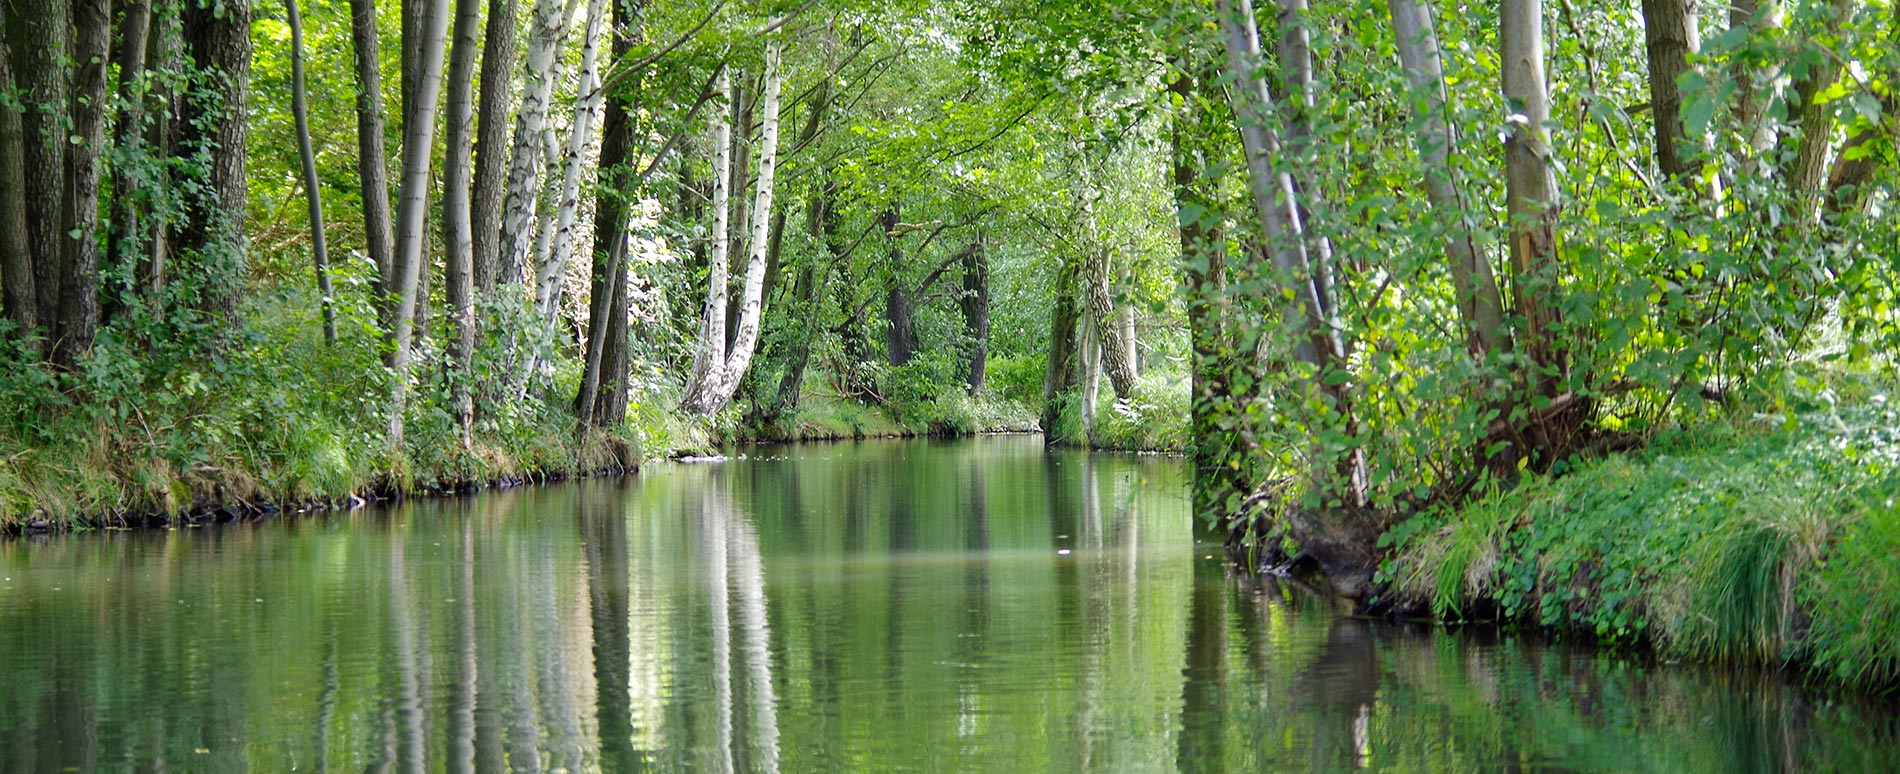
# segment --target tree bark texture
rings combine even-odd
[[[392,382],[388,440],[392,449],[401,449],[410,375],[413,322],[417,304],[419,276],[426,258],[426,225],[431,161],[450,16],[447,0],[428,0],[421,28],[422,39],[415,98],[407,102],[412,114],[404,116],[403,162],[397,225],[397,283],[393,321]]]
[[[150,0],[133,0],[122,5],[117,57],[119,110],[114,141],[124,157],[143,158],[151,146],[147,141],[147,104],[148,100],[147,65],[154,49],[152,6]],[[135,269],[153,246],[144,217],[146,207],[141,194],[147,183],[141,170],[116,168],[113,176],[110,209],[111,230],[103,259],[121,268],[128,279],[136,276]],[[130,301],[136,289],[132,286],[107,288],[107,294],[101,300],[101,325],[108,324],[115,314]]]
[[[379,55],[376,0],[350,0],[352,19],[352,41],[355,63],[358,160],[366,249],[377,270],[377,295],[386,296],[394,291],[394,242],[388,183],[388,164],[385,135],[385,115]],[[387,311],[389,305],[378,301],[385,330],[394,328]]]
[[[1558,201],[1546,126],[1550,119],[1542,34],[1542,0],[1503,0],[1501,11],[1502,87],[1511,122],[1504,141],[1508,227],[1516,312],[1523,319],[1520,341],[1534,368],[1543,371],[1529,378],[1541,392],[1551,392],[1563,367],[1563,355],[1558,336],[1555,299],[1559,282],[1555,239]]]
[[[247,204],[246,153],[249,119],[247,107],[251,54],[251,0],[224,0],[214,9],[211,4],[184,3],[182,24],[185,46],[194,66],[211,80],[208,89],[196,89],[186,100],[186,117],[180,121],[181,145],[189,151],[207,154],[210,161],[209,189],[186,207],[186,218],[177,240],[180,251],[197,254],[206,284],[199,301],[204,310],[228,320],[235,316],[246,272],[244,236]]]
[[[498,270],[504,185],[508,175],[510,113],[513,108],[513,77],[518,57],[516,43],[517,0],[489,0],[481,63],[478,126],[474,146],[475,165],[470,214],[474,286],[483,293],[494,292]]]
[[[1643,0],[1642,9],[1644,20],[1651,111],[1654,118],[1655,146],[1659,168],[1663,173],[1686,189],[1694,189],[1695,169],[1691,166],[1695,147],[1689,143],[1681,118],[1682,100],[1678,82],[1682,75],[1692,70],[1689,57],[1698,51],[1700,44],[1696,0]]]
[[[586,356],[575,406],[583,427],[610,425],[625,419],[624,399],[618,394],[626,381],[614,366],[625,356],[628,314],[626,268],[628,227],[627,186],[629,182],[630,116],[625,99],[607,96],[598,164],[600,177],[596,188],[591,287]],[[623,61],[631,50],[635,8],[616,1],[612,11],[611,61]],[[624,406],[616,414],[616,405]]]
[[[297,0],[285,0],[286,16],[291,36],[292,104],[312,239],[312,254],[315,276],[321,298],[325,342],[336,342],[336,331],[332,284],[330,278],[322,198],[309,126],[304,70],[302,25]]]
[[[1388,0],[1399,57],[1410,87],[1410,103],[1417,129],[1417,145],[1424,164],[1424,188],[1438,222],[1448,225],[1445,253],[1470,351],[1479,356],[1508,347],[1504,324],[1501,297],[1491,263],[1479,246],[1463,190],[1456,185],[1450,158],[1459,140],[1445,113],[1446,89],[1429,0]]]
[[[573,251],[583,173],[587,167],[585,155],[592,143],[593,133],[600,119],[602,97],[599,87],[599,59],[601,30],[606,16],[606,0],[589,0],[584,28],[577,92],[579,97],[566,142],[561,152],[561,182],[557,194],[551,246],[545,258],[537,268],[537,302],[544,320],[551,324],[557,321],[565,284],[566,268]]]
[[[711,250],[707,265],[707,293],[698,340],[681,407],[692,413],[715,413],[705,409],[712,401],[703,396],[719,377],[726,358],[726,322],[729,279],[730,218],[731,114],[733,89],[730,73],[722,69],[717,78],[717,90],[727,98],[727,109],[716,112],[713,120],[712,229],[707,238]]]
[[[1795,129],[1782,138],[1783,145],[1792,147],[1787,180],[1788,191],[1801,203],[1799,213],[1802,220],[1811,221],[1817,214],[1828,164],[1835,122],[1833,105],[1816,103],[1816,98],[1842,76],[1839,60],[1823,54],[1793,84],[1788,119]],[[1819,46],[1835,45],[1831,39],[1839,37],[1842,28],[1851,17],[1857,4],[1852,0],[1831,0],[1832,15],[1828,20],[1826,29],[1829,41],[1808,41],[1806,45]]]
[[[1081,310],[1077,301],[1080,268],[1077,259],[1065,257],[1061,262],[1052,287],[1051,322],[1043,394],[1042,428],[1046,444],[1054,444],[1064,440],[1058,434],[1062,396],[1080,381],[1078,357]]]
[[[112,34],[112,14],[109,0],[76,0],[71,4],[74,29],[69,144],[66,159],[61,228],[63,245],[60,278],[60,312],[53,338],[52,361],[62,367],[75,368],[79,357],[90,349],[97,330],[99,308],[97,301],[99,242],[97,235],[100,176],[99,161],[104,144],[105,108],[107,101],[107,74]]]
[[[523,87],[515,124],[514,139],[505,192],[496,282],[500,284],[517,285],[522,283],[534,252],[536,233],[535,219],[546,152],[544,141],[552,91],[558,77],[559,55],[565,40],[568,22],[579,4],[578,0],[536,0],[533,10],[522,78]]]
[[[473,86],[479,42],[477,38],[481,12],[481,0],[455,0],[447,79],[442,210],[445,296],[454,333],[447,345],[447,367],[452,406],[464,445],[472,443],[474,408],[470,386],[476,335],[474,300],[474,267],[470,179],[470,147],[473,124]]]
[[[21,112],[11,100],[0,100],[0,292],[6,318],[15,325],[15,335],[24,336],[38,325],[38,303],[34,288],[34,262],[28,235],[24,158],[26,143]],[[0,92],[15,94],[16,84],[13,75],[10,8],[7,3],[0,2]]]
[[[24,109],[21,114],[22,140],[22,194],[26,224],[25,235],[31,263],[35,319],[49,337],[54,337],[59,313],[63,235],[59,202],[64,201],[67,95],[68,84],[65,69],[68,56],[70,2],[66,0],[11,0],[7,20],[16,84]]]
[[[965,381],[969,394],[974,396],[984,392],[991,323],[988,255],[981,238],[962,254],[962,292],[959,303],[963,318],[965,334],[969,341],[968,364]]]
[[[747,243],[749,251],[740,313],[736,336],[715,382],[701,386],[707,388],[696,394],[689,391],[688,411],[707,417],[725,408],[749,368],[757,343],[763,306],[762,294],[765,270],[765,254],[774,196],[780,121],[781,61],[780,40],[774,37],[766,43],[764,83],[760,106],[762,119],[756,188],[750,219],[753,229]],[[709,328],[716,336],[720,328]]]
[[[1103,370],[1107,373],[1117,397],[1127,400],[1135,397],[1138,384],[1134,364],[1129,355],[1131,343],[1125,340],[1123,328],[1118,323],[1109,280],[1109,250],[1101,245],[1089,245],[1081,259],[1083,275],[1084,294],[1092,324],[1103,350],[1100,357]]]

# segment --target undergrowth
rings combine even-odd
[[[1717,661],[1801,665],[1838,679],[1890,687],[1900,684],[1900,552],[1900,415],[1877,396],[1860,409],[1815,411],[1792,421],[1772,416],[1676,434],[1637,454],[1607,458],[1557,478],[1529,478],[1507,492],[1493,492],[1453,514],[1431,513],[1408,520],[1381,538],[1393,550],[1381,569],[1392,603],[1428,610],[1441,619],[1510,621],[1588,634],[1608,643],[1650,642],[1666,655]]]

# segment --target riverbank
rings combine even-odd
[[[1430,614],[1443,621],[1500,621],[1543,628],[1611,644],[1649,643],[1664,657],[1797,668],[1837,681],[1888,691],[1900,684],[1900,502],[1900,415],[1877,395],[1862,408],[1822,410],[1794,417],[1759,415],[1746,420],[1661,438],[1640,453],[1605,458],[1561,477],[1528,479],[1513,490],[1481,499],[1452,515],[1427,514],[1406,522],[1381,539],[1390,556],[1379,571],[1388,591],[1372,604]]]

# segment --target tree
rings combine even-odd
[[[762,122],[758,153],[758,175],[750,220],[752,229],[736,334],[729,350],[724,345],[724,272],[717,267],[709,285],[706,325],[702,326],[694,367],[682,403],[682,409],[696,416],[709,416],[725,409],[749,367],[758,339],[765,271],[765,256],[776,175],[781,79],[780,40],[771,36],[766,44],[761,103]],[[723,200],[716,194],[714,239],[727,239]],[[716,176],[730,175],[730,158],[723,153],[725,160],[716,166]],[[715,143],[726,141],[726,129],[716,129]],[[725,250],[715,246],[715,263],[723,262]],[[730,95],[730,78],[722,73],[724,90]]]
[[[0,290],[6,318],[13,323],[18,334],[28,333],[38,326],[37,298],[34,287],[35,270],[32,250],[29,240],[26,201],[26,178],[24,158],[27,144],[21,111],[12,100],[0,100]],[[0,3],[0,92],[14,95],[16,86],[13,74],[11,35],[14,26],[9,17],[8,3]]]
[[[448,0],[422,0],[427,2],[421,29],[423,40],[419,56],[416,97],[406,103],[411,114],[404,116],[403,164],[397,225],[395,308],[391,318],[394,346],[390,364],[393,372],[388,439],[391,449],[401,449],[410,378],[411,350],[419,274],[425,259],[428,193],[438,99],[440,94],[449,22]]]
[[[44,203],[37,207],[25,207],[26,243],[32,268],[33,314],[28,315],[54,336],[59,313],[63,236],[60,207],[43,204],[64,202],[66,130],[64,123],[68,107],[67,80],[64,68],[68,55],[70,4],[61,0],[15,0],[7,12],[9,46],[14,59],[13,73],[23,106],[21,113],[22,141],[22,200]]]
[[[1694,169],[1690,163],[1695,149],[1689,144],[1681,117],[1682,101],[1679,85],[1682,76],[1693,69],[1688,58],[1700,48],[1700,37],[1695,0],[1643,0],[1642,6],[1648,67],[1650,101],[1655,127],[1655,146],[1658,164],[1664,174],[1686,188],[1692,188]]]
[[[303,62],[303,28],[296,0],[285,0],[286,16],[291,35],[292,101],[312,238],[312,253],[315,275],[321,297],[325,340],[333,344],[336,340],[336,326],[333,299],[334,294],[330,277],[322,199],[310,134]]]
[[[387,171],[389,167],[385,147],[385,120],[379,52],[376,0],[350,0],[357,95],[356,104],[359,174],[366,249],[377,270],[379,296],[386,297],[395,290],[394,267],[394,240],[388,189]],[[387,303],[379,303],[384,328],[394,330]]]
[[[536,0],[533,10],[522,78],[524,84],[516,120],[511,160],[508,165],[508,181],[504,191],[504,205],[496,281],[501,284],[520,285],[532,255],[535,236],[534,216],[545,153],[543,138],[559,61],[558,52],[565,38],[567,24],[579,4],[577,0]]]
[[[448,347],[448,371],[452,405],[464,445],[471,443],[474,409],[470,388],[476,335],[474,299],[474,255],[470,198],[470,144],[473,127],[473,86],[478,42],[476,38],[481,10],[480,0],[455,0],[451,55],[448,72],[442,212],[446,299],[454,332]]]
[[[205,81],[186,96],[184,115],[179,118],[180,147],[208,163],[209,173],[203,191],[189,200],[177,242],[178,250],[199,259],[205,286],[200,292],[199,306],[228,325],[234,321],[247,269],[246,246],[248,99],[251,56],[249,0],[226,0],[220,3],[185,3],[182,22],[185,46],[192,65]]]
[[[596,190],[592,275],[586,351],[581,384],[574,404],[582,427],[610,424],[624,419],[627,401],[625,367],[627,326],[627,242],[629,182],[630,118],[627,102],[622,98],[606,98],[599,160],[600,180]],[[615,0],[611,18],[612,61],[624,61],[631,51],[634,16],[632,3]]]
[[[1454,128],[1445,115],[1445,82],[1429,0],[1387,0],[1399,57],[1410,87],[1409,101],[1417,128],[1416,143],[1423,165],[1424,188],[1432,208],[1449,230],[1445,240],[1446,258],[1470,350],[1479,357],[1508,347],[1501,298],[1491,264],[1477,244],[1477,230],[1472,227],[1464,193],[1455,183],[1450,157],[1458,142]]]
[[[480,80],[482,85],[477,115],[479,123],[474,145],[475,166],[470,216],[473,284],[482,292],[494,292],[499,265],[501,224],[504,185],[508,176],[509,149],[507,145],[513,99],[512,73],[517,59],[516,32],[517,0],[489,0],[483,46]]]

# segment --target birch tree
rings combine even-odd
[[[715,182],[714,260],[709,278],[708,301],[692,371],[682,403],[682,409],[696,416],[710,416],[726,408],[748,368],[758,339],[769,227],[776,173],[781,80],[780,41],[774,36],[766,44],[763,94],[760,101],[762,122],[758,153],[758,173],[752,210],[748,257],[736,331],[730,349],[725,346],[726,260],[730,252],[719,244],[728,239],[729,203],[721,190],[726,183]],[[716,149],[715,178],[728,179],[731,171],[730,151]],[[715,144],[729,145],[729,128],[721,118],[715,125]],[[721,90],[730,97],[732,91],[731,78],[722,72]]]
[[[1565,358],[1558,340],[1555,294],[1558,289],[1556,230],[1558,203],[1547,126],[1550,120],[1550,103],[1544,63],[1542,0],[1502,0],[1501,13],[1502,90],[1509,113],[1504,148],[1509,245],[1516,312],[1524,322],[1518,338],[1535,371],[1530,380],[1542,393],[1552,390]]]
[[[496,280],[498,284],[518,285],[522,283],[532,255],[535,236],[535,213],[546,151],[543,144],[553,88],[558,76],[559,52],[565,40],[567,25],[579,5],[579,0],[536,0],[532,13],[527,49],[522,75],[523,87],[515,124],[514,139],[505,190]]]
[[[489,0],[481,61],[478,126],[474,143],[474,167],[470,217],[473,285],[482,292],[493,292],[499,263],[503,195],[508,173],[508,132],[513,104],[513,74],[518,57],[516,38],[517,0]]]
[[[603,98],[599,85],[598,57],[606,0],[589,0],[583,35],[579,77],[576,92],[578,100],[566,143],[561,152],[562,174],[555,204],[555,215],[551,225],[552,245],[537,267],[536,301],[544,320],[551,325],[557,321],[566,272],[566,265],[572,253],[587,152],[591,144],[594,128],[598,122]]]

